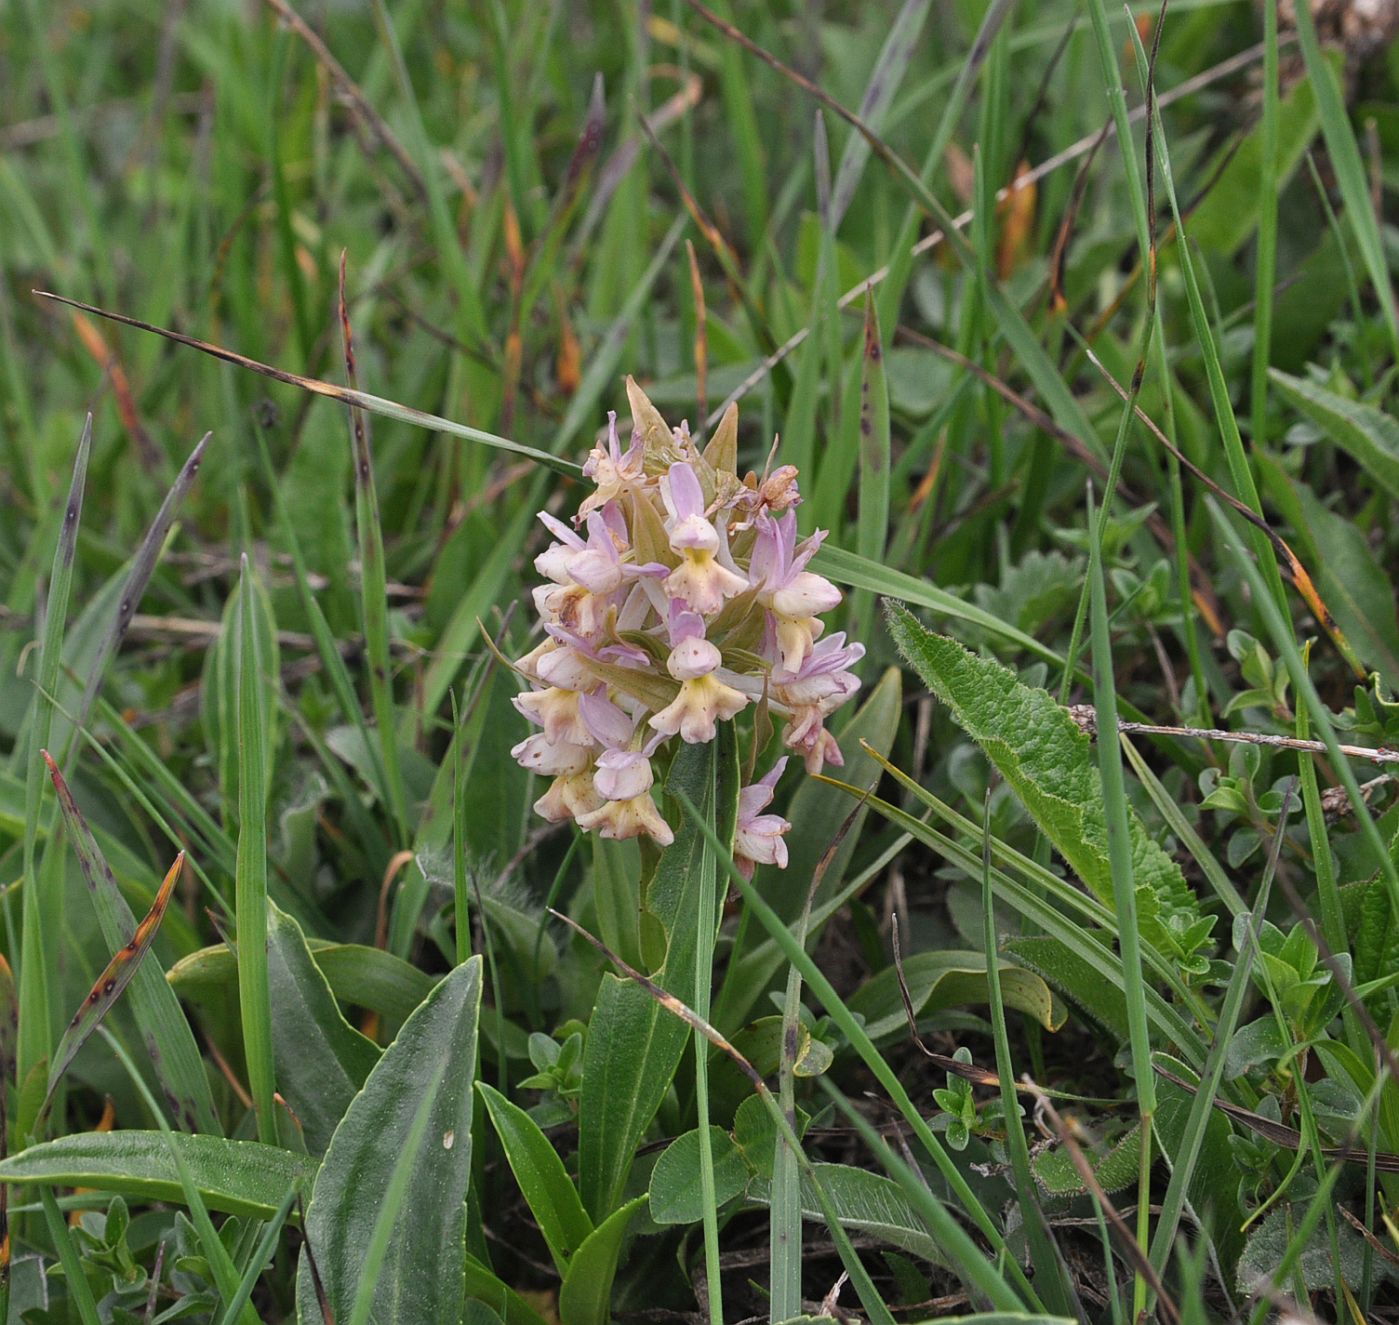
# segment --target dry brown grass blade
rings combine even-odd
[[[33,290],[33,295],[172,341],[243,369],[327,398],[414,426],[483,444],[504,451],[524,456],[566,477],[575,478],[581,474],[581,467],[569,461],[482,430],[387,399],[318,379],[305,377],[252,359],[236,352],[182,333],[47,291]]]
[[[770,1095],[770,1091],[762,1077],[745,1056],[705,1019],[672,994],[665,990],[613,952],[599,939],[568,916],[550,906],[547,912],[564,923],[585,939],[629,979],[641,987],[662,1007],[683,1022],[731,1059],[759,1093]]]
[[[1234,1121],[1281,1148],[1293,1151],[1300,1150],[1307,1144],[1299,1131],[1255,1112],[1216,1097],[1212,1102],[1214,1107]],[[1365,1147],[1347,1146],[1320,1147],[1320,1153],[1328,1160],[1367,1165],[1371,1156]],[[1399,1173],[1399,1154],[1388,1152],[1377,1152],[1374,1157],[1376,1171],[1387,1173]],[[1159,1076],[1192,1095],[1198,1093],[1197,1087],[1158,1064],[1153,1064]]]
[[[695,433],[702,436],[708,425],[708,352],[706,304],[703,284],[693,243],[687,238],[686,245],[692,292],[695,309],[695,330],[693,352],[696,374],[696,418]]]

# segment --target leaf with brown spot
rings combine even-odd
[[[175,992],[156,962],[136,973],[130,992],[130,1003],[156,1080],[175,1126],[182,1130],[218,1134],[221,1129],[198,1046]],[[112,949],[120,948],[137,923],[106,859],[59,769],[44,751],[60,810],[105,942]],[[0,1040],[0,1080],[13,1070],[3,1062],[3,1044]],[[3,997],[0,993],[0,1021],[4,1020]]]
[[[151,947],[184,864],[185,853],[181,850],[164,878],[149,912],[138,925],[130,941],[114,955],[69,1023],[55,1052],[49,1073],[43,1112],[47,1111],[55,1089],[67,1068],[130,982]]]

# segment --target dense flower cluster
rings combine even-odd
[[[674,839],[653,798],[653,757],[666,741],[713,741],[719,723],[759,704],[785,720],[784,742],[814,772],[844,761],[824,721],[859,689],[851,669],[865,651],[840,633],[824,636],[821,615],[838,606],[842,595],[827,579],[807,569],[825,534],[798,540],[795,507],[800,501],[796,470],[789,466],[739,480],[737,473],[737,410],[731,407],[702,451],[683,424],[672,431],[633,380],[627,380],[634,421],[629,446],[623,450],[612,414],[605,443],[594,446],[583,472],[595,484],[570,525],[544,512],[539,517],[556,539],[534,562],[546,582],[533,591],[546,639],[515,665],[531,683],[514,704],[538,730],[511,751],[521,765],[553,780],[534,808],[549,821],[575,820],[582,829],[617,839],[647,834],[663,847]],[[755,863],[786,864],[786,820],[765,811],[788,759],[784,755],[766,776],[741,791],[735,855],[749,873]]]

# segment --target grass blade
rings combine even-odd
[[[185,462],[139,546],[119,601],[118,613],[109,633],[105,636],[91,665],[82,701],[77,712],[77,725],[85,723],[97,694],[108,663],[121,644],[156,566],[165,541],[185,497],[195,481],[212,433],[205,433]]]
[[[389,806],[398,825],[400,843],[407,841],[411,831],[398,751],[390,666],[384,546],[369,434],[362,411],[351,404],[349,411],[354,466],[356,527],[361,567],[361,607],[372,703],[379,736],[380,758],[389,797]],[[339,282],[339,316],[347,378],[351,388],[357,388],[356,360],[345,290],[346,258],[342,251]]]
[[[61,931],[60,896],[56,890],[41,888],[36,868],[44,764],[40,753],[49,743],[65,625],[92,438],[92,415],[88,415],[81,433],[50,574],[36,690],[30,711],[28,753],[25,769],[25,806],[22,874],[27,884],[22,893],[23,924],[18,975],[20,1020],[17,1055],[17,1081],[22,1081],[49,1055],[53,1034],[52,1019],[56,1002],[56,976],[49,971],[49,959],[58,955]],[[50,838],[43,855],[45,860],[58,858]]]
[[[1142,967],[1142,937],[1138,926],[1134,855],[1120,745],[1117,704],[1106,595],[1101,558],[1091,560],[1091,633],[1095,707],[1098,726],[1098,753],[1116,917],[1123,968],[1130,1047],[1141,1128],[1141,1163],[1139,1177],[1137,1239],[1144,1256],[1149,1246],[1150,1186],[1155,1087]],[[1146,1280],[1138,1273],[1134,1298],[1134,1316],[1140,1315],[1148,1292]],[[1093,520],[1090,500],[1089,524]]]
[[[239,823],[235,881],[235,907],[240,1011],[246,1057],[259,1139],[265,1144],[278,1144],[274,1104],[275,1078],[267,951],[268,852],[265,684],[259,669],[261,618],[257,610],[256,582],[247,554],[242,555],[237,666],[238,796]]]
[[[129,941],[111,959],[67,1027],[54,1053],[49,1072],[46,1097],[42,1113],[46,1113],[56,1088],[67,1068],[130,983],[150,949],[183,866],[185,857],[182,851],[170,867],[158,891],[152,908],[136,928]]]
[[[177,1126],[185,1130],[216,1134],[221,1131],[197,1044],[174,991],[155,964],[141,964],[132,981],[130,999],[138,1026],[153,1048],[152,1067],[173,1110]],[[111,869],[58,768],[50,758],[49,771],[63,817],[89,891],[105,941],[112,951],[121,947],[138,926],[121,892]]]
[[[1297,35],[1309,81],[1315,90],[1323,135],[1340,192],[1388,330],[1392,354],[1399,359],[1399,321],[1388,263],[1378,221],[1372,207],[1364,163],[1343,100],[1336,67],[1322,54],[1311,9],[1304,5],[1298,8],[1295,21]]]
[[[380,397],[325,381],[306,377],[259,362],[241,354],[180,333],[55,294],[36,290],[35,294],[109,320],[160,336],[246,370],[402,423],[478,443],[527,458],[564,476],[577,477],[581,472],[581,466],[479,429]]]

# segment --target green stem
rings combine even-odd
[[[724,1325],[713,1152],[710,1132],[707,1071],[709,1044],[701,1035],[694,1036],[697,1119],[703,1216],[703,1232],[708,1310],[712,1325]],[[715,760],[709,760],[706,793],[707,821],[711,834],[706,836],[701,861],[696,920],[698,938],[693,999],[694,1009],[705,1021],[709,1021],[715,940],[717,928],[716,857],[710,837],[718,841],[716,771]]]

